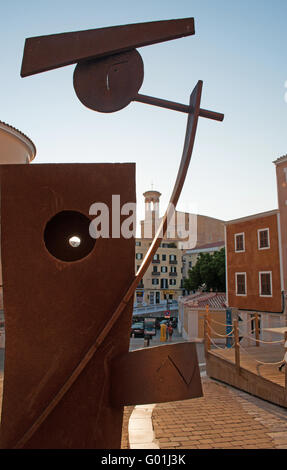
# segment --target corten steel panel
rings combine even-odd
[[[1,431],[1,448],[10,448],[15,446],[51,401],[72,373],[108,321],[134,277],[134,265],[135,247],[134,238],[99,238],[88,255],[78,261],[62,261],[49,254],[44,241],[44,233],[47,222],[60,211],[77,211],[89,217],[89,207],[95,202],[104,202],[110,208],[110,228],[112,194],[120,194],[122,204],[135,201],[135,164],[43,164],[27,166],[6,165],[1,168],[1,185],[2,259],[3,265],[6,342],[3,399]],[[24,444],[24,448],[120,448],[123,407],[111,408],[109,401],[109,389],[110,385],[109,362],[115,357],[128,351],[132,308],[132,298],[115,324],[75,382],[28,441]]]
[[[203,396],[195,343],[188,342],[154,347],[144,350],[138,350],[127,354],[115,360],[112,367],[112,375],[113,385],[111,389],[111,399],[115,406],[156,403],[189,399]]]
[[[25,76],[53,69],[74,63],[106,56],[123,52],[136,48],[171,40],[187,36],[194,35],[195,31],[193,18],[185,18],[183,19],[169,20],[125,25],[82,31],[64,33],[35,37],[26,39],[25,48],[22,65],[21,76]]]

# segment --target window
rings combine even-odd
[[[239,233],[234,235],[235,241],[235,252],[244,252],[245,250],[245,238],[244,233]]]
[[[170,285],[176,285],[176,279],[170,279],[169,282]]]
[[[236,295],[241,296],[246,296],[247,292],[246,283],[246,273],[237,273],[235,274],[236,290]]]
[[[159,283],[159,279],[155,278],[153,279],[152,280],[152,284],[154,285],[158,285]]]
[[[136,258],[137,260],[141,260],[143,258],[143,254],[141,253],[136,253]]]
[[[192,268],[192,261],[189,261],[188,265],[189,263],[189,268]]]
[[[162,266],[161,268],[161,272],[164,273],[168,272],[167,271],[167,267],[166,266]]]
[[[152,263],[156,264],[154,263],[159,264],[160,262],[160,255],[158,254],[156,254],[153,256]]]
[[[141,242],[140,241],[136,241],[135,245],[137,246],[141,246]]]
[[[272,272],[268,271],[270,272],[259,272],[259,292],[260,296],[264,296],[271,297],[272,295]]]
[[[265,228],[267,229],[262,229],[258,230],[258,248],[261,250],[270,248],[269,232],[269,228]]]
[[[161,279],[161,283],[160,287],[163,289],[167,289],[168,287],[168,279]]]
[[[176,255],[172,254],[169,256],[170,261],[176,261]]]
[[[166,261],[166,254],[162,254],[162,261]]]

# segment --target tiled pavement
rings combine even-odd
[[[204,396],[196,399],[156,405],[153,412],[153,424],[155,435],[159,448],[165,449],[258,449],[287,448],[287,410],[271,404],[218,382],[206,377],[202,378]]]

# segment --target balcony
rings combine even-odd
[[[177,260],[169,260],[169,264],[176,265],[178,264]]]
[[[177,275],[177,272],[169,272],[169,276],[174,277],[178,276]]]
[[[160,272],[158,271],[152,271],[152,275],[155,276],[160,276]]]
[[[161,263],[160,262],[159,258],[158,260],[153,259],[152,262],[152,263],[157,264]]]

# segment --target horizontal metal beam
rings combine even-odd
[[[195,34],[194,23],[194,18],[179,19],[132,24],[74,32],[62,33],[29,38],[26,39],[21,71],[21,76],[23,77],[46,71],[79,62],[94,59],[127,51],[133,49],[184,37]]]
[[[190,106],[175,102],[162,99],[141,94],[137,94],[133,100],[139,102],[160,107],[177,111],[185,113],[189,113],[193,111]],[[218,121],[223,121],[224,117],[224,114],[212,111],[207,110],[200,108],[199,112],[199,116]]]

